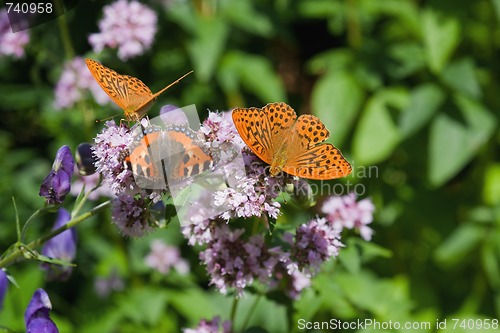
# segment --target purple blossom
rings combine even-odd
[[[86,91],[90,90],[96,102],[101,105],[108,103],[110,99],[95,80],[87,67],[83,58],[79,57],[75,57],[74,59],[64,64],[63,72],[56,85],[55,90],[55,98],[54,107],[57,109],[61,109],[68,108],[84,98]]]
[[[69,146],[62,146],[57,153],[51,171],[43,182],[40,188],[39,195],[45,197],[46,203],[51,205],[60,204],[64,201],[65,196],[69,193],[71,185],[71,179],[74,169],[74,161]]]
[[[6,274],[4,270],[2,269],[0,269],[0,310],[1,310],[3,306],[3,302],[7,291],[8,286],[8,282],[9,282]]]
[[[236,156],[240,155],[241,150],[245,145],[238,133],[231,118],[231,112],[224,112],[222,113],[210,111],[206,120],[203,121],[199,131],[199,137],[204,143],[205,148],[209,150],[216,166],[224,166],[232,161]]]
[[[200,259],[206,266],[207,271],[211,278],[210,283],[216,286],[217,289],[225,295],[230,288],[235,290],[238,296],[241,296],[245,287],[251,284],[256,280],[266,283],[270,278],[273,269],[279,259],[267,248],[261,235],[256,235],[251,237],[247,240],[240,238],[244,232],[244,229],[230,230],[228,226],[224,224],[218,227],[216,231],[216,236],[213,242],[209,243],[207,248],[200,253]]]
[[[201,219],[200,221],[193,221],[194,223],[185,226],[181,228],[184,237],[188,239],[188,244],[192,246],[196,245],[196,244],[200,245],[207,244],[215,240],[215,234],[217,231],[217,224],[225,223],[226,221],[205,219]]]
[[[94,151],[96,171],[102,175],[104,181],[115,194],[127,194],[134,195],[140,192],[140,190],[135,183],[132,171],[125,167],[124,159],[129,153],[128,147],[133,141],[133,134],[126,126],[117,126],[112,120],[105,123],[106,127],[97,135],[94,141],[93,151]]]
[[[284,291],[291,299],[298,299],[302,290],[311,286],[311,278],[310,274],[302,272],[297,265],[289,260],[289,253],[283,253],[279,263],[276,265],[272,275],[273,279],[270,284],[270,289],[278,287]]]
[[[340,230],[334,227],[324,218],[315,218],[309,222],[298,227],[293,241],[289,233],[284,237],[285,241],[291,244],[290,259],[289,269],[293,272],[297,268],[306,273],[312,275],[319,271],[321,264],[329,259],[338,255],[338,251],[343,245],[340,241]]]
[[[133,237],[141,237],[149,233],[154,229],[149,225],[150,219],[150,213],[145,200],[143,197],[136,197],[122,194],[117,196],[113,201],[112,208],[112,222],[117,225],[124,236]]]
[[[209,112],[207,119],[201,124],[200,131],[204,134],[208,149],[215,149],[225,142],[230,142],[232,143],[241,150],[245,145],[238,132],[231,117],[231,112],[225,112],[221,113],[217,112]]]
[[[26,332],[29,333],[57,333],[59,332],[55,324],[51,319],[49,313],[52,308],[50,300],[47,293],[42,289],[37,289],[34,293],[26,310],[24,318],[25,318]]]
[[[215,316],[211,321],[204,320],[206,319],[201,320],[197,327],[193,329],[189,329],[185,328],[183,329],[183,333],[231,333],[231,321],[226,321],[221,324],[221,320],[219,316]]]
[[[173,266],[177,272],[184,275],[188,273],[190,269],[188,262],[181,257],[180,252],[178,248],[174,246],[170,246],[166,244],[162,241],[156,238],[151,244],[151,252],[147,255],[145,259],[146,265],[156,270],[165,275],[169,273],[170,270]]]
[[[105,47],[114,48],[118,48],[118,56],[122,61],[142,54],[151,47],[157,30],[157,17],[154,11],[137,1],[120,0],[104,7],[104,16],[99,22],[99,26],[100,32],[89,35],[89,43],[92,45],[94,52],[101,52]]]
[[[15,58],[20,58],[24,56],[24,46],[28,43],[30,38],[28,33],[25,31],[12,32],[10,24],[8,15],[5,9],[1,9],[0,12],[0,56],[12,56]]]
[[[110,293],[114,291],[118,291],[118,292],[123,290],[125,286],[123,279],[119,275],[116,269],[113,269],[110,274],[106,277],[97,277],[94,283],[94,288],[98,296],[102,298],[106,298]]]
[[[232,186],[216,192],[214,196],[214,205],[219,206],[224,205],[228,205],[229,209],[220,216],[227,220],[233,217],[248,217],[255,216],[260,217],[264,213],[273,218],[276,219],[280,213],[280,203],[274,200],[281,192],[289,180],[289,176],[285,175],[280,178],[268,176],[266,172],[268,166],[265,164],[253,154],[244,150],[243,157],[246,173],[238,170],[233,173],[233,182]]]
[[[76,245],[77,237],[75,228],[71,228],[64,231],[46,242],[42,249],[42,254],[48,257],[58,259],[69,262],[73,261],[76,255]],[[65,280],[69,277],[72,271],[72,266],[63,266],[46,263],[42,263],[40,267],[48,272],[48,279],[52,280],[56,279]],[[70,221],[71,217],[68,211],[62,208],[58,209],[58,216],[52,230],[56,230],[65,225]]]
[[[374,230],[367,226],[369,224],[373,221],[373,213],[375,208],[371,200],[367,198],[356,203],[356,195],[352,193],[344,196],[333,196],[325,200],[321,209],[323,213],[327,214],[326,218],[334,227],[338,228],[357,229],[363,239],[370,241]]]

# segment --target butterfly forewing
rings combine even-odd
[[[118,106],[124,110],[126,118],[129,120],[138,120],[145,114],[147,110],[142,110],[144,106],[153,100],[153,95],[150,89],[140,80],[134,77],[120,74],[113,70],[91,59],[86,59],[86,63],[89,70],[97,82],[106,93]]]
[[[266,163],[270,164],[272,157],[271,153],[273,149],[273,143],[271,134],[271,130],[267,116],[261,109],[255,108],[244,109],[242,108],[233,109],[232,115],[235,125],[242,138],[254,153]]]

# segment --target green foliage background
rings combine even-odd
[[[140,77],[154,92],[191,69],[196,73],[163,95],[149,114],[156,115],[162,104],[196,105],[202,116],[207,110],[228,110],[236,106],[258,106],[285,100],[300,113],[309,112],[320,116],[332,133],[331,140],[353,164],[355,173],[346,180],[363,186],[376,205],[374,240],[368,244],[350,237],[338,260],[327,264],[310,289],[295,303],[261,299],[248,322],[269,332],[298,332],[297,320],[323,321],[335,318],[345,321],[368,318],[384,321],[430,321],[458,318],[500,318],[500,138],[498,131],[500,96],[500,0],[455,1],[379,0],[279,0],[274,1],[222,0],[174,1],[149,1],[159,17],[159,29],[152,49],[143,56],[122,63],[114,51],[92,54],[86,37],[96,31],[104,2],[83,1],[63,17],[30,30],[31,39],[24,60],[0,59],[0,157],[0,247],[2,251],[15,241],[15,214],[11,199],[14,195],[22,222],[44,203],[37,193],[59,147],[65,143],[74,150],[80,142],[90,142],[102,125],[93,121],[116,113],[116,107],[99,107],[90,98],[67,110],[55,111],[53,89],[62,71],[64,61],[78,55],[94,57],[120,72]],[[53,302],[53,317],[62,332],[176,332],[195,325],[199,319],[219,315],[228,319],[232,300],[206,287],[208,282],[194,252],[185,245],[176,225],[140,240],[122,239],[107,213],[79,226],[78,266],[69,281],[47,283],[35,262],[17,264],[9,269],[21,288],[11,286],[0,319],[0,324],[22,332],[24,310],[35,288],[45,287]],[[174,274],[164,278],[147,269],[143,261],[151,238],[162,238],[179,245],[193,266],[193,274],[187,279]],[[94,278],[106,276],[115,270],[126,282],[125,290],[102,301],[93,290]],[[46,215],[33,224],[28,235],[33,238],[52,227],[54,215]],[[249,295],[239,303],[236,326],[241,328],[256,296]],[[309,215],[298,213],[289,205],[283,218],[305,223]],[[379,171],[368,176],[360,171],[363,166],[376,166]],[[473,329],[452,328],[450,321],[447,332],[477,332]],[[382,331],[365,329],[358,332]]]

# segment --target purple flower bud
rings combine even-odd
[[[77,147],[75,156],[77,164],[77,168],[80,175],[84,175],[86,176],[94,174],[96,171],[95,162],[95,158],[93,155],[92,145],[88,143],[82,143]]]
[[[2,308],[5,295],[7,291],[8,283],[8,279],[6,274],[4,270],[2,269],[0,269],[0,309]]]
[[[39,195],[45,197],[46,203],[51,205],[60,204],[64,201],[65,196],[69,193],[71,185],[71,178],[74,168],[74,161],[69,146],[62,146],[58,151],[52,167],[52,169],[41,185]]]
[[[47,241],[42,249],[42,254],[51,258],[55,258],[70,262],[76,257],[76,231],[72,228],[67,230]],[[59,279],[63,280],[68,278],[72,271],[72,266],[63,266],[44,263],[40,266],[43,269],[48,271],[48,280]],[[69,213],[64,209],[60,208],[59,210],[57,219],[54,225],[53,230],[57,229],[67,224],[71,217]]]
[[[50,300],[47,293],[42,289],[37,289],[34,294],[25,312],[26,333],[57,333],[59,332],[54,322],[50,318],[49,312],[52,308]]]

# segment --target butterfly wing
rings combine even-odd
[[[291,150],[283,168],[284,172],[303,178],[322,180],[334,179],[346,176],[351,173],[352,169],[348,161],[344,158],[339,150],[330,143],[321,143],[329,137],[329,132],[319,118],[312,115],[301,115],[296,122],[290,132]]]
[[[236,128],[243,140],[252,151],[261,159],[266,163],[271,164],[276,150],[283,138],[283,131],[292,125],[296,119],[296,115],[293,109],[284,103],[270,103],[261,109],[257,108],[238,108],[234,109],[232,115]]]
[[[140,80],[134,77],[120,74],[113,70],[91,59],[85,59],[86,63],[89,70],[97,82],[106,93],[118,106],[124,110],[127,120],[138,120],[144,116],[154,98],[150,89]]]
[[[172,161],[171,168],[168,173],[173,180],[180,180],[195,176],[207,170],[211,169],[213,162],[211,157],[204,147],[196,141],[196,133],[186,125],[180,125],[171,127],[165,130],[167,136],[169,141],[177,144],[176,149],[171,149],[166,157]]]
[[[130,148],[129,147],[130,153],[125,159],[128,168],[132,171],[136,184],[140,187],[146,189],[162,189],[166,188],[166,178],[158,167],[157,161],[159,152],[158,142],[162,141],[161,139],[162,133],[159,128],[144,128],[138,125],[135,129],[134,142]]]

